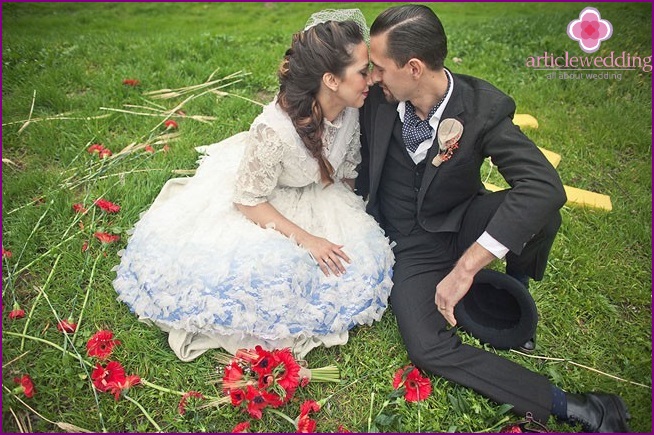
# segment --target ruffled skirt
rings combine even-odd
[[[342,276],[325,276],[307,251],[272,228],[262,228],[245,218],[232,204],[232,195],[236,171],[245,146],[245,135],[241,133],[203,150],[207,153],[193,178],[169,180],[153,204],[136,225],[121,258],[114,284],[119,299],[143,320],[152,322],[170,333],[169,342],[181,359],[193,359],[208,348],[222,347],[229,351],[260,344],[267,348],[292,347],[300,357],[317,345],[344,344],[347,340],[347,331],[356,325],[367,324],[380,319],[385,310],[392,285],[393,256],[389,242],[373,218],[366,213],[364,202],[341,182],[324,188],[316,183],[300,188],[277,188],[269,198],[270,203],[286,217],[310,233],[341,245],[351,260]]]

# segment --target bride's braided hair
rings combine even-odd
[[[322,110],[317,100],[317,95],[321,85],[322,77],[327,71],[341,78],[345,70],[353,61],[352,53],[355,46],[364,41],[360,28],[354,21],[327,21],[293,35],[291,46],[286,52],[278,71],[280,88],[277,99],[279,106],[289,115],[297,132],[308,150],[319,163],[321,179],[326,184],[331,184],[333,169],[322,153],[323,115]]]

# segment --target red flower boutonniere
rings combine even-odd
[[[438,129],[437,136],[439,147],[439,154],[432,160],[432,164],[437,167],[451,158],[454,152],[459,146],[458,142],[463,132],[463,126],[461,122],[456,119],[448,118],[440,122]]]

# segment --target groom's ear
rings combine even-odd
[[[335,92],[337,91],[339,83],[339,81],[336,76],[332,73],[331,72],[327,72],[323,74],[322,80],[325,85],[326,86],[331,90]]]
[[[425,66],[424,62],[419,59],[415,58],[411,58],[407,63],[406,65],[409,69],[410,74],[411,73],[412,77],[417,79],[418,78],[423,74],[425,70]]]

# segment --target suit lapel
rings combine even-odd
[[[370,165],[372,185],[372,190],[370,193],[371,198],[376,196],[376,192],[379,184],[393,129],[394,124],[398,115],[397,110],[397,105],[383,103],[379,105],[372,129],[373,133],[373,138],[370,151],[371,161]]]
[[[436,136],[434,142],[428,153],[425,161],[426,165],[422,183],[418,198],[418,209],[421,208],[427,188],[431,183],[440,169],[431,163],[433,159],[439,151],[438,140]],[[454,88],[450,100],[444,110],[441,120],[448,118],[455,117],[463,113],[463,93],[462,89],[463,83],[455,81],[454,84]]]

